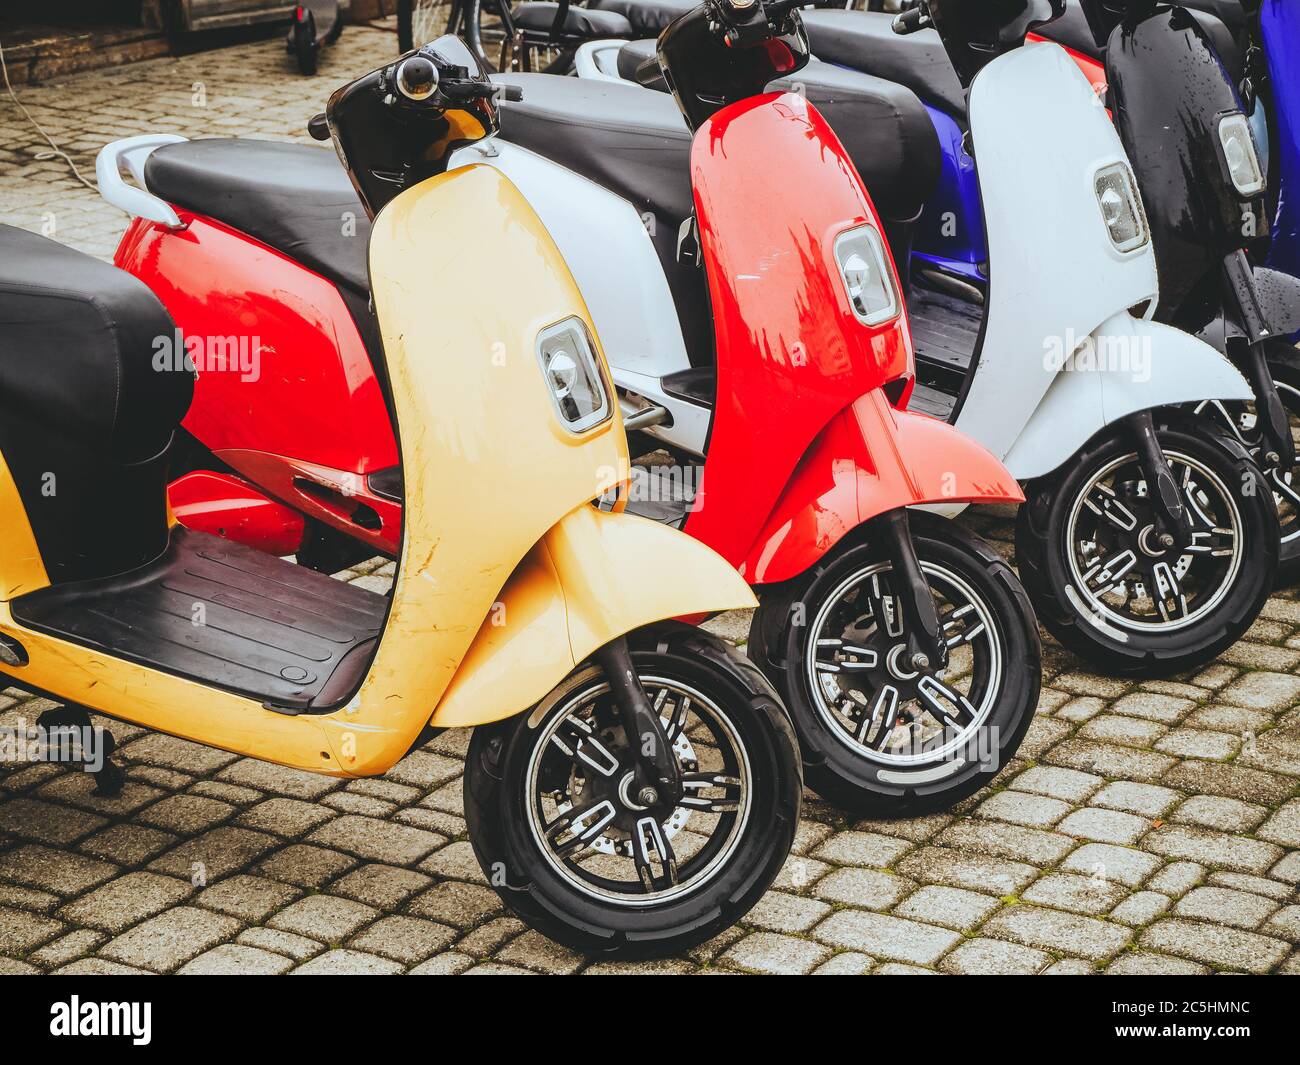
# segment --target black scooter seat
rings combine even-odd
[[[151,153],[145,169],[146,186],[156,195],[177,206],[219,221],[285,254],[337,284],[364,295],[369,291],[367,250],[372,227],[357,194],[334,152],[322,147],[259,140],[222,138],[186,141],[164,146]]]
[[[801,13],[813,55],[822,62],[857,70],[907,87],[923,100],[964,122],[966,107],[965,93],[939,36],[932,28],[901,36],[892,31],[893,16],[887,13],[835,10],[808,10]]]
[[[567,10],[561,33],[568,37],[589,40],[609,38],[626,38],[633,35],[633,27],[627,19],[617,12],[592,8],[579,7],[575,4]],[[512,13],[516,27],[532,36],[552,32],[559,4],[542,0],[526,0],[514,8]]]
[[[591,0],[589,8],[622,16],[629,22],[635,38],[656,37],[675,19],[699,6],[699,0]]]

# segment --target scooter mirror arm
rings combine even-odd
[[[633,662],[626,638],[620,637],[599,649],[593,657],[606,675],[632,750],[638,753],[633,785],[625,799],[632,799],[636,805],[649,808],[665,802],[678,803],[684,791],[680,767],[658,713],[647,696]]]
[[[898,508],[879,515],[874,521],[882,533],[886,552],[897,580],[894,588],[900,607],[906,638],[906,660],[901,667],[918,672],[926,672],[943,668],[947,661],[947,648],[928,580],[921,569],[915,550],[906,508]]]

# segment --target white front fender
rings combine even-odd
[[[1162,324],[1138,319],[1126,311],[1107,320],[1068,358],[1003,461],[1018,481],[1024,482],[1046,474],[1063,464],[1102,428],[1133,413],[1147,409],[1206,400],[1252,400],[1250,384],[1225,357],[1208,344],[1191,335]]]

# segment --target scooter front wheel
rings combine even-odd
[[[488,881],[517,915],[550,938],[586,954],[646,957],[675,953],[711,938],[738,920],[770,886],[790,849],[798,821],[803,786],[794,734],[772,687],[741,654],[707,633],[678,623],[664,623],[630,634],[629,642],[639,679],[659,714],[683,775],[683,798],[643,807],[632,783],[637,752],[631,748],[602,670],[579,669],[530,712],[474,730],[466,767],[465,808],[471,842]]]
[[[1279,524],[1272,493],[1244,448],[1223,436],[1206,420],[1194,425],[1168,421],[1157,426],[1157,438],[1191,519],[1191,543],[1162,549],[1155,534],[1156,520],[1147,485],[1131,442],[1118,431],[1101,434],[1059,473],[1029,484],[1018,518],[1016,541],[1020,572],[1043,624],[1059,641],[1104,672],[1115,675],[1166,675],[1202,666],[1239,638],[1256,618],[1273,584],[1279,556]]]
[[[907,642],[892,567],[883,548],[869,541],[840,547],[799,579],[765,591],[751,627],[749,652],[781,691],[795,723],[809,786],[830,801],[863,816],[904,817],[944,809],[989,783],[1016,751],[1034,716],[1041,682],[1039,634],[1027,596],[1009,566],[985,543],[952,523],[923,512],[910,511],[915,552],[933,596],[948,652],[948,662],[936,670],[916,671],[905,660]]]

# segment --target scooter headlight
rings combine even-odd
[[[1238,111],[1222,116],[1218,126],[1218,135],[1231,180],[1238,194],[1244,197],[1252,197],[1262,192],[1265,186],[1265,181],[1247,118]]]
[[[1120,162],[1098,171],[1095,180],[1095,192],[1104,222],[1113,245],[1121,252],[1133,251],[1145,245],[1149,239],[1145,215],[1136,191],[1135,181],[1127,164]]]
[[[537,353],[542,372],[558,417],[567,430],[573,433],[580,433],[606,420],[611,414],[611,403],[595,351],[583,322],[576,316],[544,329],[538,336]]]
[[[879,233],[869,224],[842,233],[835,241],[834,254],[843,280],[850,304],[857,318],[866,325],[877,326],[898,314],[898,300],[892,276]]]

